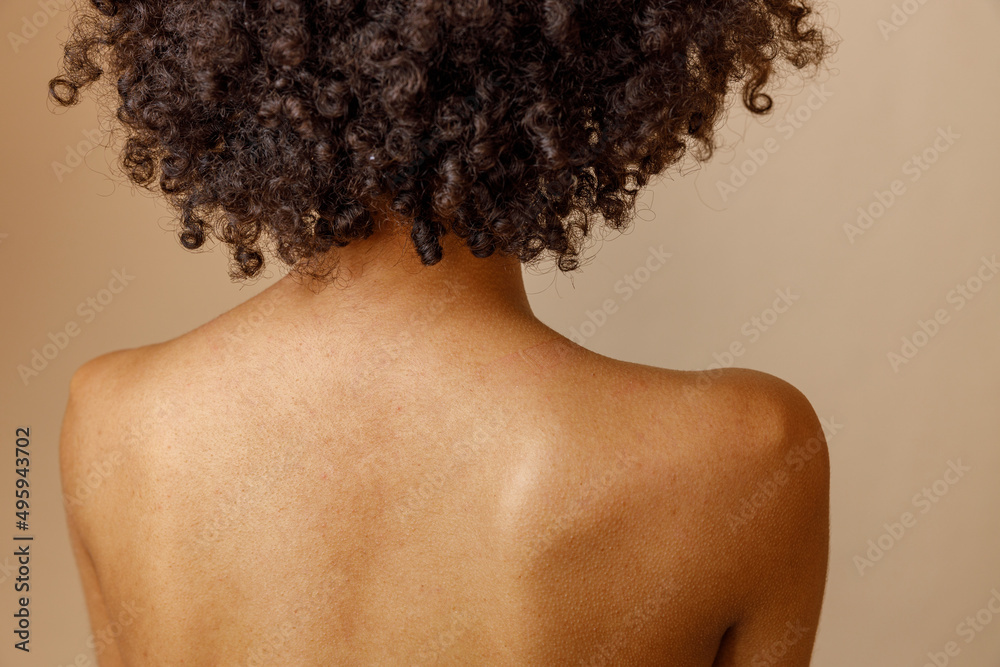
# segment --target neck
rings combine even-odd
[[[313,321],[327,329],[335,321],[355,330],[370,331],[375,322],[379,332],[394,336],[414,328],[414,322],[427,333],[453,325],[460,327],[512,328],[544,326],[533,315],[525,292],[520,262],[515,258],[497,253],[487,258],[476,258],[461,239],[451,233],[440,240],[444,258],[433,266],[423,266],[410,240],[408,230],[387,217],[380,220],[375,233],[367,239],[352,242],[344,248],[333,248],[327,259],[335,263],[333,283],[321,283],[292,272],[273,286],[283,303],[301,314],[300,322]]]

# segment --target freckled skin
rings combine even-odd
[[[74,377],[59,450],[65,488],[75,489],[93,467],[119,451],[123,459],[90,495],[67,513],[102,666],[211,665],[807,665],[813,644],[825,582],[828,539],[828,465],[825,448],[741,526],[730,521],[758,483],[784,466],[784,453],[815,435],[819,425],[809,403],[789,384],[760,372],[731,370],[714,377],[617,361],[585,350],[536,320],[528,307],[517,262],[506,258],[475,259],[450,243],[439,266],[421,268],[396,234],[381,233],[342,252],[342,265],[358,282],[316,294],[289,277],[202,327],[169,342],[105,355],[83,366]],[[254,313],[268,313],[256,327],[240,327]]]

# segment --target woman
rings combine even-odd
[[[128,132],[121,163],[133,182],[158,187],[178,209],[180,242],[194,250],[213,237],[230,248],[235,279],[259,275],[268,250],[292,270],[262,294],[178,339],[104,355],[81,367],[73,377],[61,442],[62,481],[69,488],[95,464],[114,459],[119,471],[67,514],[102,665],[735,665],[808,665],[823,597],[828,549],[828,459],[819,422],[807,399],[790,384],[764,373],[735,369],[710,376],[616,361],[573,344],[534,318],[525,295],[520,265],[551,256],[562,271],[574,271],[597,214],[615,230],[627,227],[639,189],[689,151],[707,160],[729,90],[737,88],[750,111],[766,114],[772,101],[762,92],[779,65],[818,66],[830,49],[806,0],[634,1],[364,0],[92,0],[93,10],[80,16],[50,93],[65,106],[99,78],[117,81],[117,117]]]

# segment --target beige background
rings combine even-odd
[[[883,36],[878,21],[890,20],[894,5],[886,0],[843,0],[827,10],[844,43],[823,78],[824,95],[791,81],[773,116],[763,123],[734,114],[725,136],[728,148],[698,172],[671,176],[648,190],[632,233],[603,241],[595,258],[575,277],[528,271],[532,302],[540,318],[567,335],[610,299],[613,312],[598,326],[585,325],[587,346],[606,355],[669,368],[705,368],[738,340],[745,350],[735,363],[781,376],[802,389],[832,429],[832,540],[829,582],[813,663],[821,667],[923,665],[952,640],[960,651],[947,664],[991,667],[1000,659],[1000,616],[970,633],[958,625],[984,608],[1000,582],[1000,347],[1000,279],[988,281],[961,309],[949,292],[975,276],[982,258],[1000,254],[997,110],[1000,106],[1000,6],[995,0],[906,0],[915,12],[899,30]],[[0,379],[0,664],[23,665],[91,665],[84,603],[65,533],[57,469],[57,439],[71,373],[84,361],[112,349],[142,345],[181,334],[261,290],[280,273],[277,265],[256,285],[230,284],[222,252],[187,253],[174,241],[169,210],[110,175],[114,156],[101,147],[91,150],[85,133],[102,130],[94,104],[54,113],[46,103],[45,84],[56,68],[66,15],[48,16],[38,0],[5,0],[0,7],[0,70],[3,76],[0,247],[3,322]],[[14,428],[32,427],[32,650],[29,657],[12,649],[14,599],[12,575]],[[37,377],[23,383],[16,370],[71,321],[81,329]],[[894,370],[886,357],[942,308],[948,320],[910,362]],[[881,218],[850,243],[844,228],[898,178],[905,188]],[[959,136],[914,183],[906,161],[934,146],[939,127]],[[615,283],[631,273],[641,280],[650,245],[673,254],[628,300]],[[780,289],[799,296],[755,341],[742,328],[769,308]],[[913,496],[942,478],[950,460],[971,468],[932,504],[916,505]],[[861,574],[854,559],[880,540],[891,548]],[[101,294],[117,268],[135,276],[121,294]],[[718,188],[741,166],[752,175],[724,199]],[[909,510],[916,520],[897,541],[884,528]],[[91,318],[77,304],[101,296],[114,298]],[[744,161],[763,152],[768,160],[755,169]],[[798,128],[781,118],[798,113]],[[12,44],[10,32],[31,36]],[[67,153],[86,152],[82,165]]]

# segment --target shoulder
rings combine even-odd
[[[131,401],[150,393],[149,382],[161,374],[162,362],[171,352],[170,347],[175,341],[109,352],[89,360],[77,368],[70,380],[68,408],[87,408],[85,413],[72,412],[71,416],[82,420],[73,423],[80,425],[93,422],[103,415],[108,416],[122,413]],[[97,407],[102,408],[101,413],[97,413]]]
[[[646,601],[663,622],[647,628],[653,645],[706,641],[716,647],[725,633],[774,596],[799,596],[800,606],[773,613],[797,613],[809,623],[826,580],[828,464],[821,424],[808,400],[795,386],[770,374],[738,368],[705,377],[701,372],[676,371],[593,357],[582,363],[586,372],[574,372],[575,382],[558,382],[561,403],[574,405],[543,474],[530,504],[534,511],[518,544],[528,545],[529,581],[547,594],[535,599],[560,599],[559,592],[591,596],[583,623],[624,617]],[[580,582],[582,571],[588,581],[600,580],[600,591]],[[551,608],[552,619],[562,619],[559,609]]]
[[[741,368],[730,368],[708,371],[684,371],[676,382],[681,396],[690,404],[696,405],[709,416],[718,418],[717,425],[734,434],[741,433],[764,440],[788,429],[819,427],[819,422],[811,403],[799,389],[787,381],[765,372]]]
[[[122,476],[130,474],[129,469],[137,454],[148,441],[157,420],[162,421],[166,402],[156,387],[157,370],[163,353],[162,344],[120,350],[104,354],[81,365],[72,376],[59,439],[59,461],[62,484],[68,517],[72,520],[82,520],[87,510],[101,511],[103,504],[110,503],[109,490],[118,486]]]
[[[62,428],[78,432],[86,431],[88,427],[102,427],[102,419],[120,412],[124,404],[123,398],[133,393],[157,346],[125,349],[103,354],[86,362],[77,368],[70,380],[67,409]]]
[[[800,578],[794,586],[819,587],[820,595],[825,579],[829,532],[829,490],[830,464],[825,429],[809,399],[792,383],[766,372],[736,368],[713,371],[652,371],[643,367],[634,371],[647,379],[640,399],[627,410],[642,410],[637,421],[649,429],[634,452],[644,464],[635,468],[638,478],[632,492],[638,499],[636,508],[644,513],[643,531],[659,531],[668,543],[682,535],[699,535],[698,543],[683,547],[703,554],[706,567],[715,571],[735,599],[751,605],[789,583],[789,574]]]
[[[150,356],[156,346],[124,349],[105,353],[86,362],[77,368],[70,380],[70,399],[78,400],[98,397],[107,392],[118,389],[123,382],[129,380]]]
[[[232,368],[242,368],[248,357],[243,348],[256,321],[246,313],[257,313],[261,308],[247,302],[180,336],[158,343],[106,353],[90,360],[78,367],[71,379],[60,439],[60,462],[64,484],[84,479],[92,467],[114,459],[133,463],[153,453],[155,442],[176,429],[199,409],[199,403],[208,393],[214,401],[226,395],[233,382]]]
[[[232,317],[231,310],[184,334],[162,342],[105,353],[82,364],[71,376],[66,420],[72,418],[70,425],[82,427],[89,425],[104,427],[118,419],[128,416],[129,411],[155,409],[158,396],[177,395],[196,373],[211,374],[216,371],[212,363],[223,356],[232,357],[231,350],[226,348],[226,335],[233,326],[227,327],[227,319]]]
[[[663,522],[681,515],[698,528],[718,529],[720,545],[738,538],[744,546],[757,535],[765,541],[783,530],[791,533],[825,512],[830,468],[824,429],[809,399],[793,384],[765,372],[736,368],[717,371],[677,371],[580,353],[583,357],[566,372],[553,376],[545,387],[558,421],[560,434],[551,457],[559,463],[549,466],[551,474],[562,476],[547,483],[571,488],[589,475],[630,462],[617,485],[605,495],[612,508],[634,507],[644,521],[659,515]],[[759,488],[770,488],[772,503],[761,502]],[[802,511],[801,515],[789,512],[784,502],[794,502]],[[755,529],[738,536],[735,526],[752,525]],[[745,512],[747,499],[752,499],[753,512]]]
[[[768,373],[749,369],[733,368],[704,371],[680,371],[606,359],[593,362],[609,366],[610,371],[601,373],[605,403],[613,401],[622,421],[631,422],[650,436],[641,438],[657,451],[686,452],[752,469],[792,459],[799,446],[807,444],[821,474],[828,464],[824,430],[812,404],[802,391],[788,381]],[[621,423],[614,427],[622,433]]]
[[[775,375],[750,369],[733,368],[704,371],[679,371],[617,360],[584,349],[568,341],[563,357],[575,359],[566,373],[553,374],[544,389],[570,407],[568,423],[585,428],[575,440],[587,443],[588,451],[626,447],[633,453],[672,465],[678,461],[694,465],[700,460],[720,470],[738,471],[741,480],[752,480],[755,475],[767,475],[775,466],[801,470],[803,458],[814,464],[809,467],[819,479],[828,473],[827,445],[823,427],[809,399],[793,384]],[[719,478],[713,475],[703,480],[708,484]]]
[[[739,476],[730,487],[720,490],[720,499],[728,504],[727,523],[731,533],[744,545],[761,546],[764,550],[793,549],[803,556],[808,536],[815,536],[814,546],[825,554],[825,542],[828,520],[830,462],[825,429],[809,399],[794,385],[771,374],[745,369],[731,369],[719,382],[705,409],[715,418],[715,424],[706,443],[707,450],[732,458]]]
[[[91,359],[77,368],[70,380],[68,400],[63,422],[62,447],[66,449],[66,455],[84,451],[98,452],[114,444],[116,433],[130,430],[147,429],[154,420],[162,421],[163,412],[183,396],[185,384],[190,384],[194,370],[200,368],[198,359],[210,359],[211,355],[205,354],[205,345],[191,332],[180,337],[160,343],[110,352]],[[203,369],[206,374],[213,369]]]
[[[63,419],[60,443],[60,458],[65,463],[70,463],[83,456],[101,449],[101,444],[109,439],[98,437],[107,433],[110,426],[126,412],[130,397],[134,396],[154,351],[152,347],[125,349],[107,353],[90,360],[78,367],[71,378],[66,409]]]
[[[783,534],[793,536],[825,516],[829,488],[829,455],[824,427],[810,401],[796,386],[772,374],[748,369],[731,368],[717,371],[673,372],[656,394],[663,407],[685,416],[682,426],[660,433],[659,446],[670,448],[676,433],[682,433],[691,444],[684,458],[686,466],[702,462],[706,476],[691,482],[702,484],[711,489],[719,510],[723,511],[730,534],[737,537],[736,525],[752,528],[737,535],[744,545],[758,535],[765,542]]]
[[[705,562],[714,570],[713,579],[726,593],[734,635],[743,638],[737,650],[731,648],[733,664],[745,664],[758,649],[765,648],[784,632],[787,621],[801,629],[797,657],[807,660],[813,642],[825,588],[829,553],[829,499],[830,465],[825,429],[809,399],[794,384],[770,374],[746,369],[728,369],[715,374],[706,386],[703,372],[685,373],[673,395],[686,404],[697,394],[704,427],[696,429],[699,454],[685,459],[686,464],[703,472],[690,483],[704,503],[696,512],[708,550]],[[664,496],[659,516],[665,526],[670,519],[669,503]]]
[[[644,508],[652,518],[643,527],[662,536],[662,543],[698,556],[704,584],[718,595],[715,601],[729,626],[768,637],[771,632],[781,633],[787,620],[811,626],[797,651],[805,652],[812,642],[826,583],[829,543],[829,499],[830,463],[824,427],[809,399],[793,384],[772,374],[748,369],[731,368],[717,371],[667,372],[653,394],[661,409],[685,416],[657,431],[641,492],[645,497]]]

